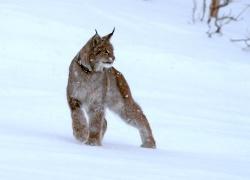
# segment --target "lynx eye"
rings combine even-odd
[[[99,48],[96,54],[97,54],[97,55],[101,53],[102,52]]]
[[[107,50],[105,50],[105,53],[107,54],[111,53]]]

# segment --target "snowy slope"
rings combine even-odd
[[[167,180],[202,180],[249,180],[250,174],[250,54],[241,50],[240,45],[229,42],[229,38],[238,38],[245,33],[246,27],[250,27],[250,13],[246,12],[244,21],[239,22],[238,26],[228,25],[222,37],[206,38],[207,26],[199,23],[191,26],[191,1],[173,0],[121,0],[117,1],[107,0],[103,1],[91,0],[35,0],[0,0],[0,7],[0,98],[0,176],[0,180],[31,179],[61,180],[100,179],[115,180],[122,179]],[[65,95],[69,63],[77,52],[94,33],[95,28],[103,35],[110,32],[115,25],[116,31],[112,41],[115,48],[116,61],[115,65],[125,76],[131,87],[134,97],[142,107],[150,122],[156,139],[158,148],[154,150],[140,148],[140,139],[137,131],[124,123],[114,114],[108,113],[108,128],[102,147],[90,147],[79,143],[72,137],[71,121]]]

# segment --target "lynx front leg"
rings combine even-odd
[[[81,109],[81,103],[77,99],[71,98],[69,96],[68,101],[71,112],[72,122],[73,134],[77,140],[81,141],[82,142],[86,141],[88,136],[88,131],[87,122],[82,110]]]
[[[103,137],[106,130],[107,124],[106,125],[106,121],[104,118],[104,109],[102,108],[98,108],[94,107],[96,108],[90,108],[88,112],[89,120],[89,136],[87,141],[86,144],[94,146],[101,146],[102,137]]]

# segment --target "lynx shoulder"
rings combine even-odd
[[[73,131],[73,135],[80,141],[84,142],[89,145],[101,145],[105,133],[107,128],[107,121],[105,117],[105,113],[106,109],[109,109],[117,114],[128,124],[138,129],[142,142],[142,147],[151,148],[155,148],[156,146],[149,123],[140,106],[134,101],[128,84],[122,74],[112,66],[115,60],[113,47],[110,41],[112,36],[113,36],[114,30],[109,34],[102,37],[98,35],[97,30],[95,35],[89,40],[77,54],[72,61],[69,70],[69,75],[67,89],[67,98],[71,114]]]

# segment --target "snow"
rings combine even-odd
[[[249,52],[243,51],[239,43],[231,43],[229,39],[244,36],[250,26],[250,11],[245,12],[243,21],[225,26],[223,36],[207,37],[206,32],[208,27],[201,23],[191,24],[192,2],[179,0],[121,0],[117,1],[77,0],[35,0],[0,0],[0,63],[0,98],[0,179],[7,180],[38,179],[70,179],[74,180],[83,179],[131,180],[135,179],[156,180],[201,180],[248,180],[250,176],[250,69]],[[121,121],[119,117],[109,112],[107,113],[108,129],[101,147],[92,147],[79,143],[73,138],[70,115],[66,100],[66,88],[69,64],[78,51],[97,30],[99,34],[104,35],[111,32],[114,26],[116,30],[112,40],[114,46],[116,59],[114,66],[124,74],[129,84],[135,99],[142,107],[150,122],[157,144],[157,150],[140,148],[140,140],[138,132]],[[239,13],[246,1],[236,1],[235,6]]]

